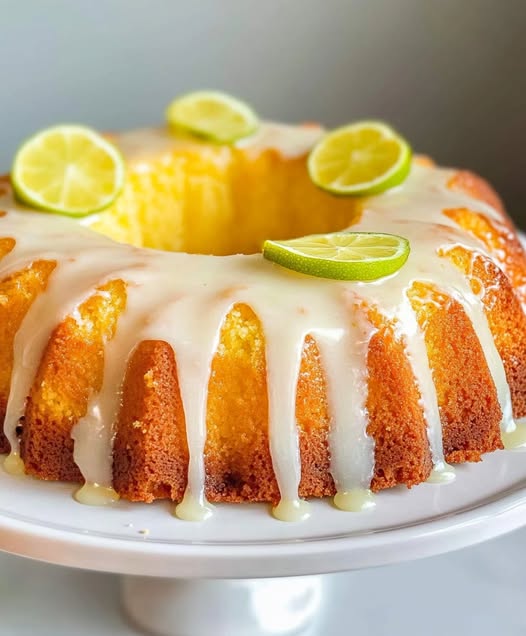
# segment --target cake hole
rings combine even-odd
[[[317,188],[308,177],[305,156],[291,159],[283,157],[275,150],[268,150],[251,157],[239,148],[203,146],[199,149],[177,148],[170,153],[129,166],[125,190],[113,207],[103,213],[91,224],[92,228],[118,241],[162,250],[214,255],[249,254],[260,252],[264,239],[286,239],[318,233],[340,231],[357,222],[360,216],[360,205],[356,199],[336,197]]]

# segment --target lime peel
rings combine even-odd
[[[104,210],[112,204],[123,189],[125,180],[125,163],[117,148],[101,135],[89,127],[72,124],[65,124],[52,127],[38,132],[25,141],[19,149],[14,160],[11,173],[11,178],[16,196],[22,202],[43,211],[78,217],[82,217]]]
[[[198,91],[186,94],[172,101],[166,110],[166,119],[172,128],[188,132],[217,143],[231,143],[255,133],[259,126],[259,119],[255,112],[244,102],[225,93],[217,91]]]
[[[411,167],[412,150],[408,142],[386,123],[380,121],[368,120],[358,122],[341,127],[329,132],[318,142],[309,155],[308,162],[308,171],[312,181],[320,188],[337,195],[362,196],[377,194],[400,184],[407,178]]]
[[[288,269],[312,276],[331,279],[357,281],[372,281],[392,274],[399,270],[407,261],[410,251],[409,241],[401,236],[391,234],[367,232],[341,232],[315,235],[283,241],[266,240],[263,247],[263,257]]]

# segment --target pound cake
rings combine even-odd
[[[177,515],[189,519],[204,519],[211,511],[210,502],[270,502],[279,518],[298,519],[307,515],[307,498],[331,496],[343,510],[368,507],[372,493],[395,486],[451,479],[453,463],[480,461],[482,454],[516,444],[526,412],[526,259],[516,232],[493,188],[470,172],[440,168],[421,156],[412,159],[408,176],[400,185],[368,197],[337,197],[313,185],[307,169],[307,155],[324,133],[318,125],[290,126],[263,123],[256,133],[238,142],[218,144],[155,127],[110,136],[127,163],[124,190],[109,208],[78,220],[31,209],[16,200],[9,176],[0,182],[0,390],[1,452],[10,453],[5,468],[41,479],[84,483],[77,497],[88,503],[122,498],[146,502],[165,497],[179,503]],[[370,282],[322,279],[286,269],[262,257],[262,241],[346,230],[361,232],[383,232],[405,237],[412,247],[406,263],[396,273]]]

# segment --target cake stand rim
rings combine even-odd
[[[473,506],[458,511],[424,520],[414,524],[367,534],[270,543],[258,542],[241,544],[187,543],[162,543],[146,540],[139,542],[62,530],[0,514],[0,551],[6,552],[52,564],[126,575],[172,578],[258,578],[323,574],[384,565],[445,553],[492,539],[526,525],[526,483],[524,474],[520,484],[497,495],[483,499],[484,493],[474,491]],[[522,244],[526,247],[526,236],[519,232]]]
[[[292,542],[221,544],[206,543],[186,544],[176,542],[168,544],[145,540],[133,542],[122,539],[70,532],[0,515],[0,551],[6,552],[53,564],[120,574],[169,578],[254,578],[321,574],[373,567],[440,554],[476,544],[512,531],[526,524],[526,486],[472,508],[412,525],[367,534]]]

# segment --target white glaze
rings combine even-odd
[[[328,401],[330,409],[331,421],[329,442],[331,458],[331,472],[338,493],[334,500],[336,506],[346,510],[355,510],[368,500],[355,494],[359,492],[363,493],[368,492],[374,469],[374,441],[366,432],[368,421],[366,405],[368,391],[367,386],[367,368],[366,362],[369,343],[375,329],[367,318],[365,309],[361,305],[360,298],[349,294],[346,300],[346,306],[342,304],[340,319],[342,327],[339,332],[334,331],[319,335],[317,339],[321,352],[327,384]]]
[[[25,474],[25,468],[24,463],[17,452],[12,452],[5,458],[3,466],[7,473],[14,476],[21,476]]]
[[[317,279],[297,274],[265,261],[261,255],[221,257],[165,253],[117,244],[82,227],[69,219],[16,210],[8,196],[0,204],[9,213],[0,220],[0,236],[14,237],[17,247],[0,262],[0,279],[39,258],[57,261],[46,291],[36,300],[24,320],[15,341],[15,361],[4,429],[13,449],[11,463],[15,464],[18,451],[16,428],[43,351],[54,328],[68,315],[79,318],[76,308],[106,281],[120,279],[127,283],[127,305],[114,339],[106,344],[104,381],[101,391],[90,398],[87,413],[74,427],[75,459],[89,488],[111,489],[114,424],[121,404],[121,386],[129,357],[138,343],[147,339],[167,341],[174,349],[185,416],[190,460],[187,491],[175,514],[186,519],[204,519],[213,511],[205,496],[204,450],[206,439],[206,410],[209,374],[224,318],[236,303],[249,304],[261,321],[265,335],[269,396],[269,446],[282,501],[273,512],[279,519],[301,519],[308,515],[308,505],[298,497],[301,468],[295,410],[296,389],[304,340],[310,334],[317,340],[326,374],[331,422],[330,435],[331,471],[337,487],[336,505],[345,509],[370,508],[369,484],[374,471],[374,442],[367,434],[367,348],[374,331],[362,307],[375,308],[393,324],[398,337],[404,342],[420,393],[434,469],[431,481],[450,479],[452,473],[444,462],[440,416],[422,332],[406,295],[415,281],[428,282],[463,305],[481,342],[503,411],[502,431],[508,435],[514,430],[509,389],[481,304],[464,275],[439,253],[461,244],[476,254],[486,254],[483,245],[460,229],[442,210],[465,207],[484,213],[493,223],[500,223],[500,214],[489,206],[446,187],[453,171],[415,166],[404,185],[367,201],[362,217],[352,230],[389,232],[407,237],[413,249],[405,266],[392,276],[368,284]],[[281,151],[290,156],[304,153],[320,134],[320,129],[300,129],[292,141],[283,129],[267,129],[245,144],[248,151],[258,152],[282,139]],[[174,144],[173,139],[165,133],[149,130],[119,136],[118,144],[134,161]]]
[[[266,150],[271,149],[278,151],[283,157],[288,158],[300,157],[308,153],[323,134],[323,128],[315,124],[296,126],[287,125],[273,122],[265,122],[253,136],[241,140],[236,143],[237,147],[242,149],[251,156],[256,155]]]
[[[372,510],[376,504],[373,493],[367,488],[355,488],[348,491],[338,491],[334,498],[334,503],[336,507],[342,510],[350,512],[362,512],[368,510]]]
[[[516,425],[514,429],[510,431],[502,433],[502,440],[505,448],[509,450],[517,450],[522,451],[526,450],[526,418],[521,418],[515,422]]]
[[[120,498],[117,492],[112,487],[108,488],[95,483],[94,484],[86,482],[75,494],[75,499],[80,503],[93,506],[102,506],[117,502]]]
[[[306,154],[320,138],[324,129],[317,125],[297,126],[271,122],[263,122],[256,133],[235,143],[234,147],[242,149],[251,156],[255,156],[269,149],[275,150],[286,158],[300,157]],[[177,146],[190,146],[198,148],[202,152],[207,152],[208,145],[194,137],[177,137],[164,127],[148,127],[129,131],[112,134],[111,139],[119,148],[128,160],[138,164],[146,162],[152,157],[158,157],[173,150]],[[227,159],[231,149],[227,146],[213,146],[213,155],[220,160],[222,152]]]

